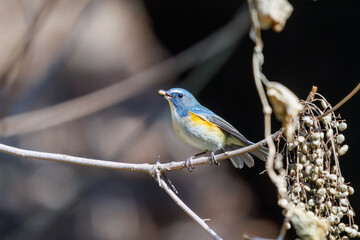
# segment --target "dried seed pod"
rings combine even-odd
[[[332,128],[335,128],[339,126],[339,123],[336,121],[332,121],[331,124],[330,124]]]
[[[338,155],[341,156],[345,155],[348,150],[349,146],[348,148],[348,145],[343,145],[338,151]]]
[[[298,139],[297,139],[300,144],[301,144],[305,142],[305,138],[303,136],[299,136]]]
[[[339,208],[336,206],[332,206],[331,211],[333,214],[337,214],[339,212]]]
[[[348,210],[348,208],[343,206],[341,206],[340,209],[341,212],[346,213]]]
[[[287,148],[282,152],[278,151],[289,158],[287,160],[289,171],[289,186],[286,191],[290,200],[292,205],[308,211],[310,215],[315,215],[320,218],[328,218],[332,224],[327,232],[327,239],[347,239],[350,235],[353,237],[358,234],[358,227],[352,227],[354,213],[347,196],[354,193],[354,189],[346,184],[344,179],[340,177],[341,173],[340,169],[335,162],[336,156],[341,156],[345,154],[348,149],[347,145],[342,146],[345,142],[345,136],[340,132],[346,129],[346,123],[338,116],[330,114],[319,120],[314,116],[315,110],[319,104],[312,104],[308,108],[305,103],[304,112],[300,113],[300,120],[299,129],[295,130],[294,142],[288,142]],[[323,108],[330,106],[325,99],[314,99],[314,102],[320,103]],[[350,227],[351,233],[342,233],[346,227]],[[322,111],[317,108],[317,112]],[[290,150],[294,151],[288,154]],[[298,180],[294,181],[295,177]],[[341,220],[345,221],[342,224]]]
[[[301,155],[300,157],[300,161],[303,165],[307,160],[306,155]]]
[[[349,185],[348,190],[349,194],[352,195],[354,194],[354,188],[350,186]]]
[[[352,229],[351,233],[348,235],[352,238],[358,237],[357,236],[357,230],[353,229]]]
[[[323,171],[322,173],[325,178],[328,178],[330,174],[328,171]]]
[[[341,192],[343,192],[347,191],[347,185],[343,184],[341,184],[338,186],[338,190]]]
[[[346,225],[344,223],[340,223],[339,222],[338,227],[341,232],[345,231],[345,229]]]
[[[345,227],[345,232],[350,233],[352,232],[352,228],[350,227]]]
[[[310,175],[311,175],[311,174],[313,171],[313,166],[310,165],[306,167],[305,170],[305,174]]]
[[[319,186],[323,186],[325,184],[325,180],[322,178],[320,178],[316,180],[316,185]]]
[[[301,192],[301,187],[296,187],[292,189],[293,194],[294,193],[298,193]]]
[[[319,204],[323,203],[325,200],[325,196],[324,195],[326,194],[321,194],[323,195],[319,198],[316,198],[316,203]]]
[[[316,150],[316,151],[318,158],[323,158],[324,154],[324,153],[323,149],[320,148]]]
[[[337,176],[334,174],[330,174],[329,179],[332,181],[336,181],[337,180]]]
[[[311,189],[308,185],[304,185],[303,187],[306,192],[310,192],[311,190]]]
[[[349,196],[349,192],[348,191],[340,193],[340,195],[338,196],[343,197],[348,197]]]
[[[333,187],[337,188],[337,182],[335,181],[333,181],[328,184],[332,187]]]
[[[333,129],[328,129],[326,133],[327,140],[328,139],[330,139],[333,135]]]
[[[355,216],[355,214],[353,210],[349,209],[348,212],[348,216],[353,217]]]
[[[311,162],[308,160],[307,160],[304,165],[305,167],[310,166],[312,166]]]
[[[343,122],[339,124],[339,130],[341,131],[345,131],[347,128],[347,124],[344,122]]]
[[[296,169],[300,170],[300,172],[303,168],[303,166],[300,162],[299,164],[296,164]]]
[[[292,151],[298,146],[294,143],[289,143],[288,146],[289,151]]]
[[[324,116],[322,119],[321,119],[324,124],[325,125],[330,124],[331,120],[331,116],[329,115]]]
[[[321,158],[317,158],[316,161],[316,165],[321,166],[323,165],[323,159]]]
[[[305,115],[306,116],[303,116],[302,120],[306,123],[307,123],[311,120],[309,116]]]
[[[288,230],[291,229],[291,225],[290,222],[286,222],[285,224],[285,228]]]
[[[309,128],[313,126],[314,123],[313,120],[309,120],[306,124]]]
[[[327,109],[328,106],[325,100],[322,99],[321,101],[321,105],[325,111],[326,108]]]
[[[349,205],[348,204],[348,200],[345,198],[343,198],[339,200],[340,204],[340,205],[345,206]]]
[[[345,136],[343,134],[339,134],[336,138],[336,142],[339,144],[342,144],[345,140]]]
[[[308,148],[307,144],[304,144],[302,147],[302,152],[305,154],[309,153],[308,152]]]
[[[340,177],[338,181],[339,181],[340,184],[344,183],[345,181],[344,177]]]
[[[316,181],[318,179],[318,175],[314,172],[311,176],[311,180],[314,181]],[[318,167],[317,169],[316,166],[314,171],[316,171],[316,169],[319,170]]]
[[[311,136],[313,140],[318,140],[320,137],[320,133],[319,132],[315,132],[314,134],[313,132]]]
[[[320,142],[317,138],[315,141],[314,139],[311,143],[311,147],[312,149],[316,149],[320,144]]]
[[[321,205],[320,203],[320,211],[322,211],[322,212],[326,210],[326,206],[323,202]]]
[[[337,192],[336,189],[332,188],[327,188],[328,193],[331,195],[336,195]]]
[[[327,221],[328,221],[333,224],[335,221],[334,217],[335,216],[331,215],[327,217]]]

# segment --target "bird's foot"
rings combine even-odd
[[[183,165],[183,166],[187,168],[189,172],[192,172],[195,167],[192,162],[192,160],[193,160],[195,156],[192,156],[190,157],[186,160],[185,161]]]
[[[213,152],[211,152],[211,157],[209,161],[211,166],[213,164],[214,164],[218,166],[221,164],[216,160],[215,155],[215,151]]]

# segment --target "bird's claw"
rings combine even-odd
[[[192,156],[190,157],[186,160],[185,161],[183,165],[183,166],[187,168],[189,172],[192,172],[195,167],[192,162],[192,161],[195,156]]]
[[[211,157],[209,161],[210,163],[210,165],[214,164],[218,166],[221,164],[217,161],[216,162],[215,156],[215,152],[211,152]]]

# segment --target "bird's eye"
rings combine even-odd
[[[183,96],[183,94],[179,93],[178,96],[180,98],[184,97]]]

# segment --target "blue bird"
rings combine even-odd
[[[253,143],[247,140],[241,133],[225,120],[200,104],[192,94],[186,90],[181,88],[173,88],[167,91],[159,90],[158,94],[162,96],[168,101],[170,106],[173,126],[175,131],[181,140],[190,145],[206,152],[211,152],[211,163],[216,163],[214,156],[216,152],[220,150],[227,151],[233,150],[251,145]],[[254,166],[254,158],[248,153],[247,153],[230,158],[233,165],[237,168],[244,168],[244,163],[249,167]],[[265,162],[268,154],[268,149],[264,147],[253,151],[250,153]],[[185,163],[188,168],[192,167],[191,160],[197,155],[190,157]]]

